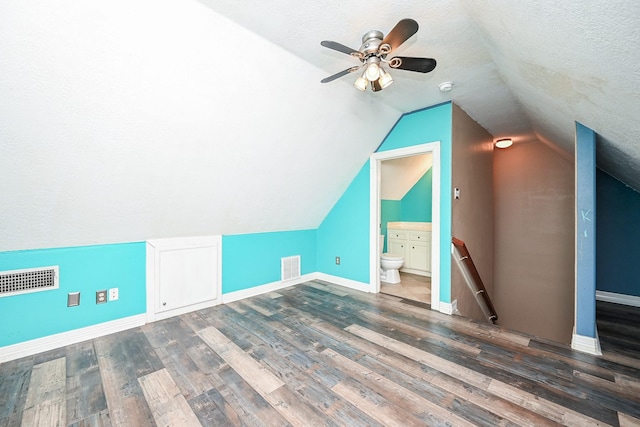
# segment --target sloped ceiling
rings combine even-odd
[[[362,33],[377,28],[386,34],[401,18],[414,18],[421,28],[397,53],[408,56],[424,56],[436,58],[439,64],[433,73],[425,75],[394,70],[395,83],[380,94],[364,94],[404,112],[452,99],[480,124],[496,137],[511,136],[517,141],[541,140],[567,156],[573,157],[575,120],[598,132],[598,163],[601,168],[636,189],[640,189],[640,27],[640,1],[580,1],[444,0],[427,2],[415,0],[392,2],[377,0],[299,2],[295,0],[260,2],[221,0],[199,0],[321,69],[328,75],[349,67],[353,63],[348,56],[321,48],[318,43],[326,38],[358,49]],[[454,81],[454,90],[442,95],[436,86],[442,81]],[[342,89],[348,92],[356,77],[349,76],[333,84],[346,86]]]
[[[384,200],[402,200],[403,198],[431,167],[433,158],[431,153],[417,155],[382,161],[380,174],[381,178],[380,189],[380,198]]]
[[[108,2],[65,0],[58,2],[0,1],[0,195],[0,251],[137,241],[153,238],[316,228],[401,114],[395,108],[371,98],[359,97],[339,86],[322,87],[318,83],[324,72],[195,1],[117,0]]]
[[[383,2],[379,0],[341,2],[280,0],[267,2],[243,0],[145,0],[81,1],[7,0],[0,3],[0,231],[0,251],[130,241],[185,235],[244,233],[316,228],[369,156],[402,113],[452,100],[496,137],[512,136],[517,143],[539,139],[569,156],[573,154],[575,120],[599,133],[598,162],[602,169],[635,188],[640,188],[640,68],[640,3],[629,1],[591,2],[570,1],[448,0]],[[439,66],[427,75],[394,70],[395,83],[380,93],[360,93],[352,87],[354,75],[322,86],[321,78],[354,65],[351,57],[321,47],[319,41],[329,39],[357,48],[363,33],[374,28],[388,32],[400,18],[415,18],[421,30],[398,50],[399,55],[436,57]],[[437,83],[450,80],[456,84],[451,92],[440,94]]]

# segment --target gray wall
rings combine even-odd
[[[562,157],[541,142],[514,144],[511,148],[494,151],[494,233],[495,279],[492,296],[500,317],[499,324],[506,327],[564,343],[570,343],[573,324],[574,308],[574,167],[572,162]]]
[[[494,266],[493,255],[493,237],[494,229],[493,206],[493,140],[492,136],[455,104],[453,110],[452,155],[452,183],[454,188],[460,188],[461,198],[452,201],[452,236],[464,241],[472,257],[478,271],[489,293],[493,297]],[[485,320],[476,302],[473,294],[468,288],[455,261],[452,265],[452,278],[451,289],[452,301],[457,300],[460,313],[464,316],[479,320]]]

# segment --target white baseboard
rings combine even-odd
[[[589,337],[576,334],[574,326],[572,337],[571,346],[572,349],[586,353],[599,356],[603,354],[602,353],[599,341],[597,330],[596,331],[596,338]]]
[[[457,300],[456,300],[452,303],[448,303],[440,301],[438,309],[439,312],[449,315],[451,315],[457,311]]]
[[[356,290],[369,293],[372,292],[370,284],[340,277],[327,274],[323,273],[316,272],[310,276],[314,276],[312,280],[321,280],[332,283],[337,285]]]
[[[596,300],[601,301],[609,302],[636,307],[640,307],[640,297],[636,296],[609,292],[605,291],[596,291]]]
[[[0,363],[47,351],[114,333],[141,326],[151,322],[159,320],[193,310],[215,305],[217,302],[207,302],[201,307],[192,306],[184,308],[180,313],[176,311],[158,314],[153,318],[149,318],[146,313],[102,323],[20,343],[3,347],[0,347]],[[316,272],[304,275],[293,280],[274,282],[246,289],[223,294],[221,299],[224,304],[278,290],[313,280],[322,280],[352,289],[364,292],[371,292],[370,284]]]
[[[65,332],[52,335],[4,347],[0,347],[0,363],[55,349],[61,347],[100,337],[106,335],[144,325],[146,318],[146,313],[132,316]]]
[[[297,278],[285,281],[278,281],[256,286],[250,288],[222,294],[222,303],[227,304],[232,302],[275,291],[309,281],[315,279],[315,273],[303,275]]]

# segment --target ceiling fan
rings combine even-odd
[[[424,73],[432,71],[436,66],[436,60],[432,58],[402,57],[398,56],[387,59],[388,55],[416,33],[419,27],[417,22],[412,19],[404,19],[399,21],[393,29],[385,36],[381,31],[373,30],[366,33],[362,38],[362,45],[358,51],[334,41],[322,41],[320,45],[353,56],[361,61],[360,65],[354,66],[323,79],[320,83],[327,83],[364,68],[364,72],[355,82],[355,87],[364,92],[370,81],[372,91],[376,92],[388,87],[393,81],[393,77],[382,67],[385,63],[391,68]]]

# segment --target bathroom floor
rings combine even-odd
[[[387,284],[381,281],[381,292],[387,294],[407,299],[430,304],[431,300],[431,278],[429,277],[400,272],[401,282],[396,284]]]

